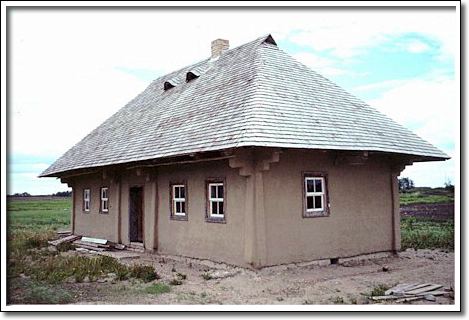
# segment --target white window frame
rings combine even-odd
[[[101,212],[104,213],[108,213],[109,211],[109,194],[108,196],[109,188],[107,187],[102,187],[101,190]],[[106,197],[104,197],[104,192],[106,193]]]
[[[304,217],[313,216],[325,216],[329,215],[329,200],[327,194],[327,175],[325,174],[316,175],[312,174],[307,174],[304,178],[304,207],[305,213]],[[321,207],[315,208],[316,204],[315,197],[321,196]],[[308,208],[308,198],[313,196],[313,208]],[[314,181],[321,181],[321,191],[316,191],[316,185]],[[313,181],[313,187],[313,191],[308,191],[308,181]]]
[[[176,197],[176,188],[184,188],[184,195],[186,196],[186,188],[185,184],[175,184],[173,185],[172,186],[172,211],[173,215],[178,216],[182,216],[182,217],[186,216],[187,208],[186,201],[186,197],[180,197],[182,196]],[[184,212],[177,212],[176,207],[177,209],[177,203],[184,203]],[[180,189],[179,191],[179,195],[181,195]],[[179,207],[182,208],[182,206]]]
[[[225,208],[224,199],[225,187],[223,182],[209,182],[208,185],[208,189],[209,209],[209,217],[214,218],[223,218],[225,217],[224,212]],[[213,204],[216,203],[218,207],[217,206],[217,211],[218,213],[219,209],[218,203],[223,203],[223,213],[221,213],[213,214]],[[216,196],[218,197],[212,198],[211,190],[212,186],[216,186]],[[219,194],[218,193],[218,189],[219,185],[223,187],[223,193],[221,199]]]
[[[90,206],[91,194],[91,190],[89,188],[85,188],[84,190],[83,199],[84,203],[83,204],[83,208],[85,212],[90,212]]]

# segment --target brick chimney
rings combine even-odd
[[[222,53],[229,49],[229,40],[220,39],[216,39],[211,42],[211,50],[212,54],[211,57],[213,58],[217,57]]]

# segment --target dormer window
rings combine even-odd
[[[188,72],[186,75],[186,82],[188,82],[194,79],[199,77],[199,76],[192,72]]]
[[[164,90],[166,91],[176,86],[174,86],[174,85],[167,81],[164,83]]]

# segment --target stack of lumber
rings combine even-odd
[[[435,301],[436,300],[435,296],[443,295],[447,292],[440,289],[444,286],[437,284],[433,284],[429,283],[423,284],[411,283],[413,284],[401,284],[394,287],[386,291],[384,296],[374,296],[370,298],[377,301],[384,300],[395,300],[395,302],[406,302],[415,300],[424,299],[431,301]]]
[[[54,240],[49,242],[50,245],[56,246],[62,243],[72,242],[76,247],[87,250],[78,250],[80,251],[84,251],[88,250],[101,252],[104,251],[110,251],[115,249],[122,250],[127,246],[109,241],[105,239],[93,238],[87,237],[83,237],[80,235],[67,235],[67,233],[58,234],[61,238]],[[63,235],[66,235],[64,238]]]

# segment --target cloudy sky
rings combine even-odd
[[[459,159],[459,72],[455,65],[459,59],[459,13],[453,8],[346,8],[224,8],[219,9],[195,8],[175,9],[153,7],[148,8],[96,9],[91,8],[73,9],[9,9],[9,55],[8,156],[8,194],[27,192],[34,194],[49,194],[69,189],[54,178],[36,178],[39,174],[65,152],[149,85],[152,80],[171,71],[208,58],[210,54],[210,42],[217,38],[229,39],[232,48],[267,34],[271,34],[281,49],[403,125],[453,158],[447,162],[417,163],[407,169],[400,175],[412,178],[417,186],[442,187],[448,178],[454,183]]]

